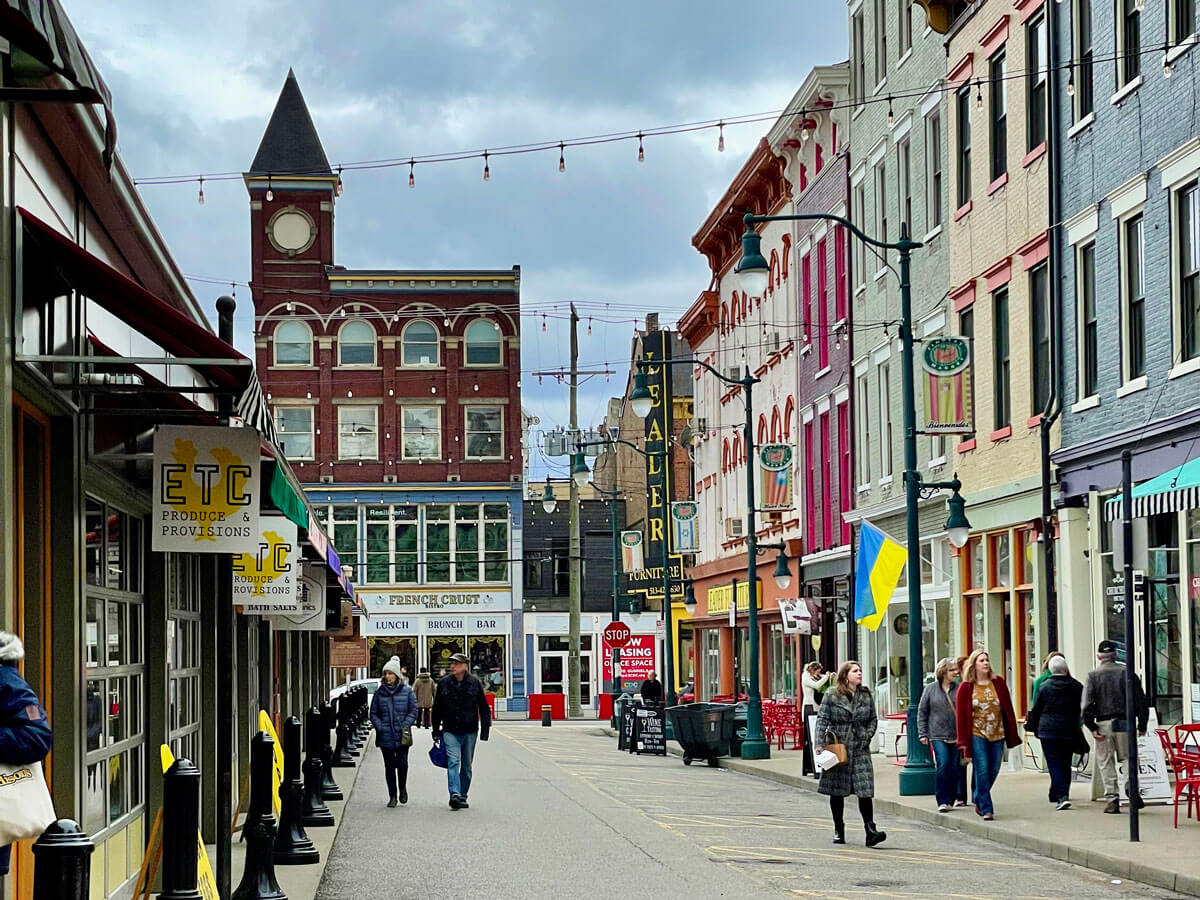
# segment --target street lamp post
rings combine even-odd
[[[922,246],[921,242],[910,240],[906,224],[901,226],[900,240],[893,242],[879,241],[867,235],[846,218],[829,214],[756,215],[747,213],[744,218],[747,229],[742,238],[742,256],[735,270],[745,291],[752,297],[760,297],[765,292],[769,275],[768,263],[760,252],[761,237],[753,228],[754,224],[772,221],[827,220],[840,224],[864,242],[880,249],[898,251],[901,302],[902,388],[904,435],[906,522],[906,539],[909,556],[908,596],[909,630],[909,703],[907,711],[908,750],[904,768],[899,777],[900,795],[924,795],[934,793],[935,768],[926,749],[921,745],[917,725],[918,701],[923,688],[923,645],[920,577],[913,570],[913,561],[919,559],[920,538],[919,517],[919,500],[923,492],[946,489],[954,491],[947,528],[949,540],[960,548],[965,542],[969,531],[957,478],[950,482],[923,483],[917,467],[917,439],[910,269],[912,251]]]
[[[700,359],[684,358],[647,361],[638,359],[634,390],[630,397],[635,414],[644,418],[650,410],[652,398],[647,385],[646,370],[659,365],[689,365],[702,367],[725,383],[738,386],[744,391],[746,415],[744,433],[747,461],[747,577],[749,594],[748,613],[749,648],[749,681],[746,736],[742,746],[742,757],[746,759],[766,759],[770,757],[770,746],[766,739],[763,726],[759,671],[759,660],[757,555],[760,549],[779,548],[780,560],[776,575],[781,587],[786,588],[787,582],[780,575],[780,571],[790,580],[782,544],[759,545],[756,532],[755,478],[752,386],[760,380],[747,371],[742,379],[729,378],[714,367]],[[736,596],[730,602],[736,606]],[[668,631],[668,647],[671,636]],[[664,528],[664,543],[667,536]]]

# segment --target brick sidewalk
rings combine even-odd
[[[1179,829],[1172,828],[1174,811],[1171,805],[1147,804],[1139,818],[1141,843],[1129,843],[1127,814],[1105,815],[1102,802],[1091,802],[1091,781],[1072,783],[1072,809],[1059,812],[1047,800],[1048,776],[1030,768],[1013,773],[1005,763],[993,792],[997,819],[988,823],[976,816],[972,807],[960,808],[945,814],[938,813],[932,797],[900,797],[897,782],[901,769],[890,757],[876,756],[876,812],[883,829],[889,816],[910,818],[973,834],[1123,878],[1200,896],[1200,821],[1186,818],[1181,808]],[[801,755],[798,751],[772,749],[773,759],[760,761],[722,758],[721,767],[816,792],[816,779],[801,776]]]

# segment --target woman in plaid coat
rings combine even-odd
[[[873,820],[874,774],[869,744],[879,725],[872,695],[862,683],[862,669],[857,661],[847,661],[840,667],[834,687],[826,691],[819,710],[813,740],[816,754],[822,752],[828,735],[832,735],[846,748],[846,762],[822,770],[818,792],[828,795],[835,829],[834,844],[845,844],[844,800],[850,793],[857,796],[866,834],[866,846],[872,847],[886,840],[886,833],[878,830]]]

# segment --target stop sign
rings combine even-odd
[[[626,624],[619,622],[613,622],[605,627],[603,634],[603,640],[610,646],[619,649],[623,648],[627,644],[631,638],[631,629]]]

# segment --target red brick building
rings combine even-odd
[[[511,562],[521,556],[520,270],[348,269],[335,263],[334,215],[343,180],[330,166],[293,72],[289,74],[245,181],[249,193],[257,370],[274,415],[281,445],[318,509],[324,510],[341,560],[353,567],[362,605],[371,614],[362,631],[372,637],[372,670],[396,652],[413,673],[420,664],[436,669],[454,652],[468,652],[477,671],[501,699],[525,693],[519,621],[520,581]]]

